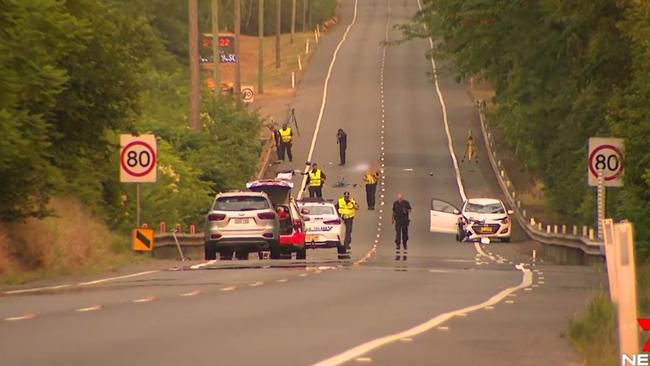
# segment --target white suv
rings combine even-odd
[[[205,260],[215,259],[218,252],[221,259],[231,259],[234,251],[238,259],[247,259],[250,251],[257,252],[275,247],[279,240],[279,219],[267,194],[262,192],[229,192],[216,195],[212,208],[206,216],[205,245]]]

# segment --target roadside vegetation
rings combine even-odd
[[[608,216],[618,220],[626,219],[634,223],[638,266],[638,289],[641,315],[650,315],[650,149],[648,145],[650,138],[650,74],[650,3],[641,1],[590,0],[580,1],[484,1],[428,0],[413,24],[403,25],[407,38],[432,36],[439,40],[431,54],[440,59],[450,60],[454,68],[442,71],[454,73],[461,80],[480,80],[493,87],[489,118],[497,127],[504,143],[512,150],[536,183],[536,189],[541,191],[546,209],[563,222],[590,225],[595,222],[595,191],[586,184],[586,143],[590,136],[611,136],[625,138],[625,187],[608,191]],[[607,294],[603,292],[596,295],[583,315],[570,325],[570,340],[591,365],[611,364],[616,348],[614,311]]]
[[[0,2],[0,133],[0,247],[0,283],[18,282],[42,275],[87,271],[142,260],[130,254],[128,234],[135,223],[135,186],[119,183],[118,165],[119,133],[154,133],[158,139],[159,166],[158,183],[142,185],[143,221],[152,225],[164,220],[168,225],[201,223],[199,210],[207,205],[214,192],[240,187],[254,174],[262,147],[259,135],[262,121],[257,114],[241,108],[227,95],[216,103],[206,89],[202,101],[202,132],[195,132],[188,128],[187,7],[182,1],[150,0],[8,0]],[[336,5],[334,0],[313,1],[312,18],[313,25],[332,16]],[[209,1],[201,0],[200,31],[210,32]],[[243,0],[243,18],[251,18],[258,11],[252,4],[257,2]],[[225,5],[221,12],[221,24],[228,28],[232,13]],[[244,33],[256,33],[256,22],[248,21],[243,28]],[[290,25],[283,23],[283,30],[288,31]],[[268,1],[269,10],[275,1]]]

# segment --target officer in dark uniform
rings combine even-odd
[[[409,215],[411,211],[411,206],[409,202],[403,198],[401,193],[397,195],[397,200],[393,203],[392,222],[395,226],[396,236],[395,242],[397,251],[400,250],[400,245],[403,245],[404,251],[408,249],[407,245],[408,239],[408,227],[410,222]]]
[[[346,161],[347,136],[347,134],[342,130],[344,129],[339,128],[337,134],[337,144],[339,145],[340,159],[340,164],[338,165],[345,165]]]

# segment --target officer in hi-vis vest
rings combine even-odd
[[[292,154],[291,150],[293,134],[291,128],[287,126],[287,123],[283,123],[282,127],[279,131],[280,137],[280,159],[284,161],[285,159],[285,150],[287,155],[290,162],[292,161]]]
[[[377,184],[379,178],[379,174],[375,169],[369,168],[364,175],[363,178],[365,184],[368,209],[373,211],[375,208],[375,200]]]
[[[345,232],[344,247],[339,249],[339,254],[345,254],[345,250],[346,251],[350,249],[351,240],[351,236],[353,228],[353,222],[355,214],[359,207],[355,200],[351,197],[349,192],[344,192],[343,197],[340,197],[337,202],[336,207],[339,213],[345,224]]]
[[[325,175],[317,165],[316,163],[312,163],[311,168],[307,174],[307,179],[305,189],[309,188],[309,194],[310,198],[317,197],[322,198],[322,187],[325,181],[326,177]]]

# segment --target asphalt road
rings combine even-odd
[[[357,3],[345,0],[339,25],[323,39],[301,83],[294,102],[301,130],[294,149],[292,168],[303,170],[315,135],[312,160],[320,163],[328,177],[325,196],[335,198],[347,189],[363,204],[362,167],[369,164],[385,164],[377,211],[362,210],[356,217],[351,260],[336,260],[335,250],[309,251],[307,262],[259,260],[205,263],[195,262],[179,269],[161,265],[159,270],[83,283],[66,283],[61,287],[0,292],[0,352],[2,365],[326,365],[349,364],[397,365],[574,365],[580,361],[562,337],[570,317],[583,306],[600,279],[590,268],[555,265],[533,261],[525,243],[458,244],[452,236],[428,232],[429,199],[435,196],[460,205],[461,197],[450,153],[441,103],[431,78],[432,64],[423,56],[429,45],[426,39],[384,48],[382,41],[398,39],[401,35],[392,25],[407,22],[418,9],[416,0],[364,0]],[[449,129],[455,154],[462,154],[467,131],[472,128],[476,113],[462,86],[450,76],[442,75],[439,84],[446,108]],[[398,192],[403,193],[413,206],[409,251],[395,254],[389,208]],[[469,195],[499,195],[491,172],[476,166],[461,164],[462,189]],[[345,128],[349,137],[348,164],[339,168],[335,135],[338,128]],[[351,185],[338,189],[331,185],[344,177]],[[325,81],[327,96],[323,103]]]

